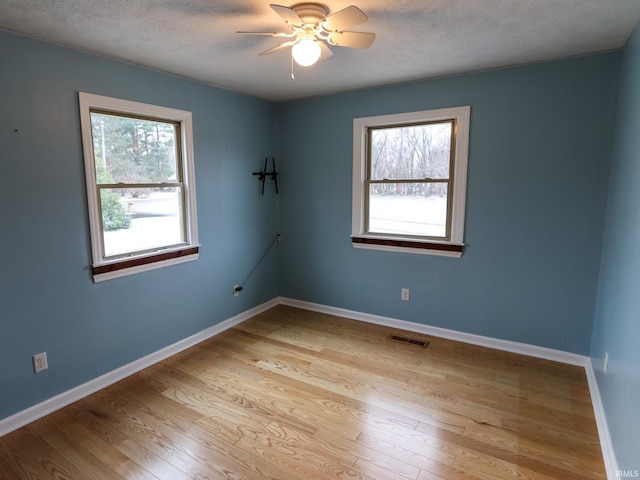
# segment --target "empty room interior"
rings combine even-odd
[[[489,479],[610,479],[640,477],[640,100],[640,3],[636,0],[426,0],[305,3],[278,5],[257,1],[168,0],[127,2],[4,0],[0,4],[0,248],[0,479]]]

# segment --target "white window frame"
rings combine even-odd
[[[352,202],[352,246],[359,248],[454,257],[460,257],[463,251],[469,141],[470,117],[470,106],[448,108],[368,117],[354,118],[353,125],[353,179]],[[365,231],[366,219],[366,188],[368,153],[368,129],[378,127],[403,126],[409,124],[443,121],[455,120],[454,155],[453,188],[450,239],[442,241],[424,238],[389,236],[382,234],[369,234]]]
[[[88,206],[93,260],[92,269],[94,282],[98,282],[190,261],[197,260],[199,251],[196,206],[192,116],[191,112],[165,107],[119,99],[87,93],[79,92],[79,100]],[[149,118],[174,122],[180,125],[180,140],[182,160],[181,164],[184,195],[184,213],[186,243],[176,247],[162,248],[150,253],[136,254],[124,258],[110,259],[103,258],[103,241],[100,210],[98,195],[91,116],[91,110]]]

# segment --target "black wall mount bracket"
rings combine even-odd
[[[272,180],[274,180],[276,194],[279,193],[277,177],[279,173],[276,171],[275,157],[272,157],[272,168],[271,172],[267,171],[268,161],[268,156],[265,159],[263,170],[258,172],[253,172],[253,176],[258,176],[259,181],[261,181],[262,185],[261,194],[264,195],[265,181],[267,177],[271,177]]]

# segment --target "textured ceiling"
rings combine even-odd
[[[263,56],[257,54],[283,41],[277,38],[236,34],[237,30],[283,31],[284,21],[263,0],[0,0],[0,28],[24,34],[73,48],[124,61],[270,100],[284,100],[542,61],[622,48],[640,19],[640,0],[329,0],[323,3],[331,14],[354,3],[365,12],[370,21],[351,30],[376,32],[376,40],[368,50],[332,47],[333,56],[309,68],[295,67],[295,80],[291,80],[290,49]]]

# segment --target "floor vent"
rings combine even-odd
[[[399,342],[418,346],[423,348],[427,348],[430,342],[398,336],[396,335],[390,335],[388,339]]]

